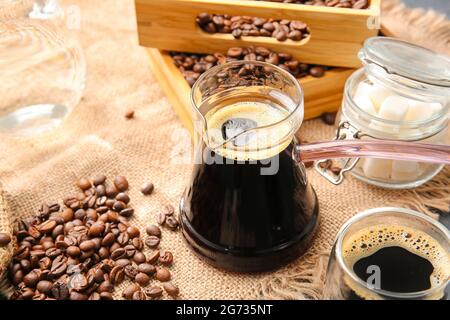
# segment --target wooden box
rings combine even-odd
[[[360,67],[360,62],[356,55],[365,39],[376,35],[380,12],[380,0],[370,0],[370,7],[366,9],[352,9],[282,3],[263,1],[238,0],[135,0],[140,45],[165,50],[202,53],[218,52],[225,53],[230,47],[263,46],[275,51],[289,53],[293,55],[299,61],[312,64],[347,67]],[[245,36],[238,40],[230,34],[208,34],[199,27],[196,22],[197,15],[204,12],[215,14],[228,14],[234,16],[245,16],[303,21],[309,26],[310,36],[300,41],[287,40],[282,42],[270,37],[260,37]]]
[[[190,96],[191,88],[179,70],[175,65],[172,58],[168,52],[162,51],[152,48],[147,49],[150,59],[150,64],[153,72],[156,77],[183,125],[192,133],[193,129],[192,117],[194,112],[190,102]],[[337,111],[341,105],[344,86],[347,78],[354,70],[352,69],[334,68],[327,71],[324,76],[320,78],[316,78],[309,76],[299,79],[300,83],[304,89],[305,95],[305,119],[311,119],[319,116],[324,112],[333,111]]]

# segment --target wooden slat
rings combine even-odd
[[[181,73],[175,65],[169,54],[153,48],[147,48],[148,53],[152,70],[154,74],[183,125],[193,134],[193,125],[192,120],[193,110],[190,101],[190,91],[191,89]],[[316,78],[309,76],[299,80],[305,92],[305,119],[311,119],[319,116],[324,112],[333,111],[337,111],[341,104],[345,81],[354,70],[352,69],[336,68],[326,72],[325,76],[321,78]]]
[[[368,20],[379,16],[379,0],[372,0],[370,9],[361,10],[279,3],[263,1],[251,1],[235,0],[231,1],[217,0],[135,0],[139,37],[141,45],[166,50],[203,53],[214,52],[220,52],[224,53],[232,46],[265,46],[271,49],[292,54],[297,59],[306,63],[312,63],[336,66],[353,67],[361,66],[357,54],[364,40],[377,34],[377,30],[370,27]],[[244,15],[278,19],[301,20],[308,24],[311,32],[310,37],[298,42],[290,40],[280,42],[273,38],[267,37],[244,37],[237,41],[231,34],[207,34],[195,24],[195,17],[202,12],[219,14]]]

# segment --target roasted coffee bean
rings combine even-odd
[[[80,189],[85,190],[89,189],[91,186],[91,184],[89,180],[85,178],[81,178],[77,183],[77,184]]]
[[[125,258],[121,258],[121,259],[116,260],[116,264],[115,264],[116,266],[125,267],[131,265],[131,261],[129,259]]]
[[[171,282],[166,282],[168,283],[164,283],[163,286],[164,290],[166,291],[169,296],[173,297],[177,297],[179,294],[179,288]]]
[[[128,244],[129,240],[129,236],[128,233],[124,232],[122,232],[117,238],[117,242],[120,246],[124,246]]]
[[[75,301],[77,301],[88,300],[88,296],[85,294],[79,292],[73,291],[70,294],[70,300]]]
[[[70,221],[74,219],[74,213],[72,209],[68,208],[64,209],[60,214],[60,215],[63,219],[65,223],[66,222]]]
[[[179,223],[177,219],[175,217],[171,216],[170,216],[166,218],[166,224],[170,229],[175,230],[179,227]]]
[[[127,229],[127,232],[130,238],[132,238],[139,237],[140,233],[139,229],[138,228],[133,226],[129,226]]]
[[[97,290],[99,293],[108,292],[112,293],[114,289],[114,285],[108,280],[104,280],[100,285]]]
[[[165,282],[169,281],[171,279],[171,275],[169,270],[166,268],[161,268],[157,268],[157,269],[155,277],[158,281]]]
[[[77,291],[83,291],[88,287],[88,283],[87,279],[83,274],[79,273],[76,273],[69,277],[68,284],[67,284],[69,289]]]
[[[146,288],[144,292],[145,292],[146,296],[150,298],[157,298],[162,296],[163,292],[162,288],[157,286],[151,286],[153,287]]]
[[[331,167],[332,163],[332,161],[331,160],[327,160],[323,162],[321,162],[319,163],[319,167],[323,169],[329,169]]]
[[[133,256],[133,260],[136,264],[140,264],[146,262],[146,257],[144,253],[140,252],[135,252],[137,253]]]
[[[143,273],[138,273],[135,277],[135,282],[137,283],[142,287],[144,287],[148,285],[150,281],[150,277],[147,274]]]
[[[105,230],[105,226],[104,223],[96,222],[89,228],[88,235],[90,237],[97,237],[101,235],[104,231]]]
[[[109,292],[101,292],[100,295],[101,300],[113,300],[113,297],[111,293]]]
[[[145,241],[145,243],[148,247],[153,248],[159,247],[158,246],[160,242],[160,238],[156,236],[149,236]]]
[[[134,246],[130,244],[131,245],[127,245],[124,247],[126,254],[127,258],[131,258],[136,254],[137,250]]]
[[[133,283],[126,287],[122,292],[122,297],[128,300],[132,299],[133,294],[137,291],[140,291],[140,287],[137,284]]]
[[[170,216],[174,214],[175,210],[173,206],[169,204],[168,204],[164,206],[162,211],[163,211],[166,216]]]
[[[95,243],[91,240],[86,240],[82,242],[81,241],[79,248],[83,251],[90,251],[94,249],[95,245]]]
[[[123,176],[116,176],[113,181],[115,186],[117,190],[122,192],[127,190],[129,186],[127,179]]]
[[[307,162],[303,162],[304,166],[307,168],[309,168],[313,166],[314,165],[314,161],[305,161]]]
[[[128,208],[124,209],[119,212],[120,216],[127,217],[127,218],[132,216],[134,212],[134,209],[132,208]]]
[[[159,250],[157,250],[153,251],[153,252],[149,254],[147,261],[150,264],[154,264],[158,261],[160,254]]]
[[[53,259],[54,258],[55,258],[61,254],[62,253],[60,249],[55,248],[51,248],[47,250],[46,249],[45,254],[46,256]]]
[[[141,193],[145,195],[149,195],[153,193],[154,189],[154,184],[149,182],[143,185],[141,189]]]
[[[311,76],[316,77],[320,77],[324,76],[325,72],[326,71],[322,68],[318,66],[317,66],[310,68],[310,72]]]
[[[134,280],[136,276],[139,272],[137,268],[132,265],[128,265],[124,267],[124,272],[127,277],[131,280]]]
[[[134,110],[130,109],[129,111],[128,109],[125,113],[125,117],[126,119],[130,119],[134,118],[135,112]]]
[[[232,29],[232,34],[234,38],[238,39],[241,38],[242,34],[242,33],[241,29],[234,29],[233,31]]]
[[[156,271],[156,267],[151,264],[147,263],[143,263],[139,265],[138,264],[137,271],[148,275],[150,275],[149,276],[154,274]]]
[[[97,186],[103,184],[106,180],[107,177],[105,175],[101,174],[97,175],[92,179],[94,185]]]
[[[120,192],[122,193],[116,194],[118,195],[114,198],[118,201],[120,201],[126,204],[128,204],[130,202],[130,198],[126,193]]]
[[[338,167],[334,167],[334,166],[330,168],[330,171],[335,175],[339,175],[341,173],[342,169]]]
[[[116,201],[113,206],[113,208],[116,212],[120,212],[126,208],[126,204],[124,202],[120,201]]]
[[[152,236],[161,237],[161,230],[158,226],[154,225],[150,225],[146,227],[146,231],[147,235]]]
[[[11,236],[8,233],[0,232],[0,247],[3,247],[9,244],[12,240]]]
[[[127,257],[126,256],[126,252],[124,248],[118,248],[111,252],[111,258],[112,260],[116,260]]]
[[[51,291],[52,296],[57,300],[65,300],[69,299],[70,296],[69,289],[67,286],[67,284],[62,281],[58,281],[53,284]]]
[[[138,250],[143,250],[144,246],[144,244],[142,240],[138,237],[136,237],[132,239],[132,245]]]
[[[166,219],[166,214],[165,216],[164,212],[160,212],[156,214],[156,218],[157,222],[159,225],[163,225],[165,223]]]
[[[41,274],[34,270],[24,276],[23,281],[26,286],[30,288],[35,288],[38,282]]]
[[[173,256],[171,252],[167,251],[161,251],[160,253],[159,262],[164,265],[167,266],[168,266],[172,265],[173,261]]]
[[[132,298],[132,300],[146,300],[146,296],[145,293],[140,290],[135,292],[134,291]]]
[[[336,120],[336,112],[326,112],[322,114],[321,118],[324,123],[328,125],[334,125]]]
[[[50,281],[44,280],[42,280],[37,283],[36,288],[39,292],[48,295],[46,294],[50,294],[53,286],[53,283]]]
[[[107,197],[112,198],[113,198],[117,195],[119,191],[117,190],[115,186],[106,186],[105,192]]]
[[[37,229],[42,233],[48,233],[50,232],[56,227],[57,223],[53,220],[48,220],[44,222],[37,226]]]
[[[109,275],[111,283],[112,283],[115,285],[117,285],[123,282],[125,276],[123,268],[124,267],[116,266],[110,271]]]
[[[101,243],[103,246],[109,246],[113,244],[115,240],[115,237],[113,233],[111,232],[105,235],[102,240]]]
[[[94,292],[89,296],[88,300],[101,300],[101,297],[99,293],[95,292]]]

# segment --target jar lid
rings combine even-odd
[[[450,57],[434,52],[430,50],[398,39],[387,37],[373,37],[366,40],[358,55],[365,66],[371,65],[376,65],[389,74],[397,75],[409,79],[428,84],[446,87],[450,87]]]

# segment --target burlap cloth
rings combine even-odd
[[[24,140],[0,137],[0,175],[12,218],[32,215],[43,201],[51,202],[76,192],[75,181],[80,177],[103,173],[111,177],[118,174],[127,175],[131,186],[130,194],[135,211],[134,223],[141,227],[155,221],[154,212],[168,202],[176,207],[190,176],[192,165],[172,163],[187,153],[190,141],[151,72],[145,50],[138,46],[133,0],[71,1],[80,5],[82,18],[80,35],[88,63],[88,75],[86,92],[81,103],[61,127],[46,135]],[[428,212],[425,204],[447,211],[450,200],[448,186],[450,172],[447,168],[435,181],[413,191],[389,191],[369,186],[349,176],[341,186],[332,186],[308,168],[308,177],[318,193],[322,218],[318,233],[308,253],[289,265],[275,272],[259,274],[241,274],[226,272],[213,268],[198,259],[185,243],[180,233],[165,231],[162,238],[161,247],[175,252],[175,262],[172,268],[174,281],[180,286],[182,299],[237,299],[266,298],[313,299],[320,298],[329,253],[337,232],[344,222],[359,211],[374,207],[392,205],[406,206]],[[334,128],[315,120],[304,123],[300,132],[301,137],[309,141],[328,139],[334,136]],[[155,194],[146,198],[138,191],[145,181],[152,181],[156,185]],[[130,108],[136,111],[135,119],[125,120],[124,113]]]

